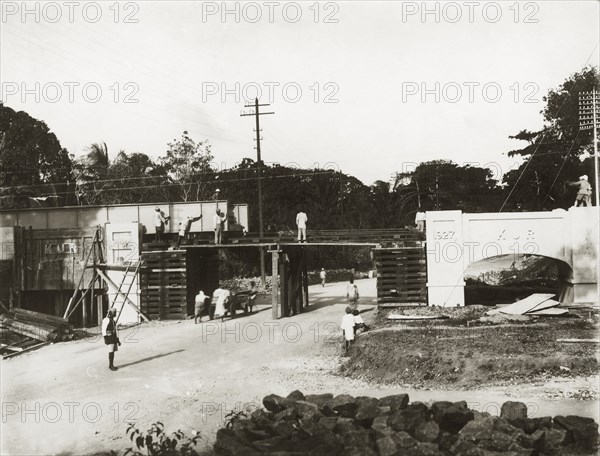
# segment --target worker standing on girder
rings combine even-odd
[[[297,214],[296,218],[296,222],[298,229],[298,242],[302,242],[306,243],[306,223],[308,219],[306,213],[304,213],[301,209]]]
[[[201,219],[203,215],[196,217],[189,217],[191,216],[186,217],[186,221],[179,224],[178,238],[176,247],[179,249],[180,245],[187,240],[191,227],[192,223]]]
[[[415,220],[415,224],[418,230],[422,232],[423,232],[425,228],[425,224],[426,214],[423,212],[419,211],[416,213]]]
[[[163,239],[163,235],[165,230],[165,226],[168,221],[169,217],[165,217],[160,208],[156,207],[154,215],[155,237],[155,242],[161,242]]]
[[[220,209],[217,209],[213,219],[215,234],[215,244],[221,244],[222,240],[223,225],[225,221],[225,216]]]
[[[573,186],[577,186],[579,187],[575,202],[573,206],[578,208],[581,204],[587,207],[590,206],[590,197],[592,192],[592,188],[588,180],[588,175],[581,175],[578,182],[571,182],[567,185]]]

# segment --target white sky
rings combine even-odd
[[[304,167],[336,167],[368,184],[429,159],[451,159],[458,162],[498,163],[505,173],[514,162],[505,153],[524,145],[507,137],[521,130],[541,127],[542,97],[586,64],[598,65],[599,3],[595,1],[489,2],[444,2],[361,2],[299,3],[302,17],[294,24],[296,5],[279,1],[269,22],[269,3],[227,3],[228,9],[240,8],[239,23],[233,13],[222,19],[223,2],[121,2],[116,9],[112,3],[75,2],[70,21],[68,2],[26,4],[34,12],[23,17],[23,3],[3,1],[0,28],[0,77],[5,104],[45,121],[69,152],[80,156],[92,142],[106,142],[113,157],[121,149],[157,156],[165,152],[168,143],[187,130],[195,140],[209,139],[219,166],[232,167],[246,157],[254,157],[254,117],[239,117],[245,100],[235,101],[236,83],[254,98],[253,83],[263,88],[262,102],[268,102],[268,83],[276,84],[270,109],[277,114],[261,117],[263,159],[267,162],[296,163]],[[92,82],[103,91],[97,103],[87,101],[96,95],[91,85],[84,100],[82,85]],[[302,88],[300,99],[293,104],[294,86]],[[433,91],[423,102],[420,90],[423,86]],[[136,103],[123,102],[134,87]],[[440,13],[421,17],[423,7]],[[76,82],[71,103],[67,84]],[[258,7],[262,13],[260,21],[251,24]],[[435,102],[435,83],[440,83],[439,102]],[[495,86],[503,90],[497,102],[490,102],[496,95]],[[222,84],[232,91],[222,99]],[[323,103],[328,94],[338,103]],[[281,86],[291,83],[285,98]],[[337,23],[323,22],[328,13]],[[127,13],[138,23],[125,23]],[[98,10],[103,14],[96,23],[92,22]],[[473,101],[466,84],[473,83]],[[414,95],[406,93],[409,87],[420,91]],[[456,87],[463,87],[455,104]],[[203,19],[203,12],[219,11]],[[315,82],[320,90],[315,103]],[[321,14],[315,24],[315,9]],[[120,89],[115,103],[115,86]],[[490,84],[485,94],[481,86]]]

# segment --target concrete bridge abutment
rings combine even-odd
[[[599,225],[600,213],[597,207],[581,207],[547,212],[492,213],[467,214],[460,211],[435,211],[426,213],[426,232],[428,304],[449,307],[464,306],[464,272],[471,263],[502,255],[512,255],[519,256],[525,254],[539,255],[559,260],[569,266],[572,271],[561,271],[561,278],[566,284],[560,298],[566,303],[598,303],[597,279],[597,268],[599,245]]]

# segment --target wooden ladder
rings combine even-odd
[[[129,299],[129,295],[135,281],[138,276],[142,261],[138,260],[128,264],[118,288],[111,307],[118,308],[118,313],[115,322],[118,322],[120,316],[125,305]],[[122,290],[126,289],[126,291]]]

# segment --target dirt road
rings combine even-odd
[[[345,284],[329,284],[324,288],[313,286],[310,291],[311,303],[310,311],[296,317],[272,321],[270,308],[259,309],[258,313],[223,323],[210,321],[196,326],[192,320],[144,325],[121,332],[122,345],[116,356],[117,372],[108,371],[106,349],[99,337],[53,345],[2,362],[2,447],[0,453],[4,455],[89,454],[97,451],[122,450],[131,446],[125,434],[128,421],[137,420],[139,428],[145,429],[154,421],[162,421],[168,430],[199,431],[206,437],[205,446],[211,444],[228,411],[261,406],[262,397],[270,393],[286,395],[296,388],[308,393],[325,392],[380,396],[408,390],[392,386],[380,387],[336,375],[341,353],[339,325],[345,306]],[[581,402],[574,400],[555,401],[544,399],[550,391],[564,391],[572,383],[555,383],[502,390],[452,391],[409,391],[411,400],[467,400],[471,407],[496,414],[504,400],[521,400],[529,405],[530,415],[578,414],[598,418],[598,401]],[[361,293],[361,307],[368,310],[375,304],[375,280],[357,280]]]

